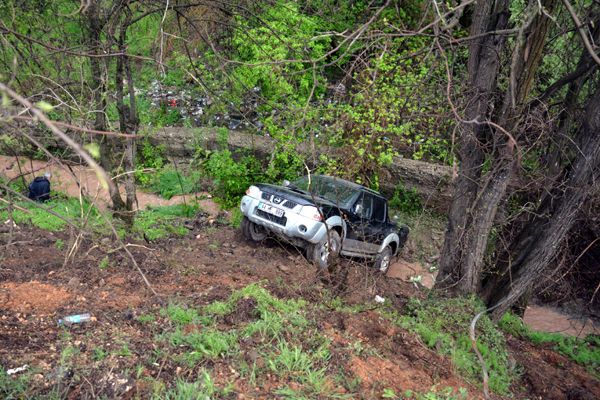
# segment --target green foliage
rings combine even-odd
[[[81,223],[82,216],[89,216],[87,223],[91,228],[98,228],[105,223],[100,213],[95,206],[84,200],[82,205],[77,198],[66,198],[61,196],[53,195],[50,201],[41,204],[42,207],[49,209],[68,220],[76,224]],[[67,222],[30,202],[20,201],[15,204],[22,209],[13,209],[13,218],[16,224],[29,224],[48,231],[61,231],[67,226]],[[5,221],[9,218],[8,205],[4,203],[0,203],[0,220]]]
[[[165,149],[164,145],[154,146],[156,145],[151,144],[147,136],[145,136],[141,143],[140,149],[137,155],[136,164],[137,168],[135,174],[136,181],[140,183],[143,186],[149,186],[152,182],[154,178],[154,175],[143,170],[146,169],[160,170],[164,167],[166,159],[164,155]]]
[[[174,169],[168,168],[164,168],[157,173],[153,178],[149,186],[152,191],[161,195],[161,197],[168,199],[176,195],[188,194],[196,192],[198,188],[198,182],[200,174],[196,172],[190,174],[189,176],[185,175]]]
[[[95,347],[93,351],[92,358],[93,360],[97,362],[101,361],[106,358],[109,354],[108,352],[101,347]]]
[[[27,393],[29,386],[30,376],[27,374],[20,375],[13,377],[7,375],[4,369],[0,365],[0,397],[7,400],[15,400],[25,398],[25,394]]]
[[[241,226],[241,222],[244,216],[239,207],[235,207],[231,209],[230,213],[231,215],[229,221],[230,221],[230,225],[235,228],[239,228]]]
[[[155,321],[156,319],[157,318],[153,315],[151,314],[141,314],[136,318],[138,322],[139,322],[142,324],[149,324]]]
[[[201,321],[201,319],[196,309],[191,308],[187,308],[177,305],[172,304],[165,309],[161,310],[161,314],[164,316],[168,316],[170,320],[178,326],[183,326],[194,323],[197,323]]]
[[[256,159],[250,156],[243,157],[238,161],[234,161],[232,153],[228,150],[213,152],[204,164],[204,168],[210,176],[214,178],[216,187],[215,194],[225,207],[232,207],[236,205],[245,191],[257,178],[259,168]]]
[[[288,104],[304,104],[313,89],[314,77],[309,64],[301,61],[289,62],[285,60],[299,60],[318,59],[324,55],[330,46],[331,38],[323,35],[319,37],[318,33],[324,31],[324,23],[319,17],[306,15],[301,12],[298,4],[287,1],[276,1],[272,6],[268,6],[263,9],[259,20],[253,20],[241,17],[235,19],[240,28],[235,31],[232,40],[238,60],[252,65],[240,65],[233,71],[234,77],[233,92],[238,94],[239,99],[248,89],[255,87],[261,88],[261,95],[270,102],[280,102],[284,101]],[[320,73],[317,77],[317,85],[314,91],[317,96],[324,92],[324,81]],[[267,25],[262,21],[269,21]]]
[[[99,269],[104,270],[106,269],[110,266],[109,262],[109,258],[110,257],[106,256],[99,262],[98,267]]]
[[[65,245],[64,241],[61,239],[57,239],[55,243],[55,248],[59,250],[63,250]]]
[[[399,184],[396,188],[392,197],[389,201],[389,207],[393,208],[405,213],[414,214],[421,212],[423,208],[420,195],[418,193],[414,188],[408,189],[401,184]]]
[[[586,368],[591,373],[600,378],[600,337],[597,335],[589,335],[583,339],[572,336],[564,335],[557,333],[552,333],[540,332],[532,330],[524,324],[522,320],[513,314],[507,312],[502,318],[499,323],[500,328],[506,332],[514,336],[529,340],[536,345],[547,344],[553,345],[553,349]]]
[[[173,235],[183,236],[189,231],[182,225],[184,220],[193,217],[198,212],[199,208],[196,204],[177,204],[177,205],[150,207],[145,210],[137,212],[132,231],[132,232],[140,237],[145,234],[145,237],[149,240],[153,240]]]
[[[187,333],[178,328],[174,332],[164,336],[171,346],[183,348],[187,351],[179,358],[189,366],[192,367],[202,360],[211,359],[216,359],[227,355],[237,349],[237,338],[234,333],[226,333],[210,328],[204,328],[200,331],[194,331]]]
[[[471,346],[469,335],[469,326],[475,315],[484,310],[483,304],[473,298],[463,298],[441,299],[433,298],[423,301],[412,299],[409,305],[411,315],[401,317],[398,321],[404,327],[418,334],[426,345],[450,356],[454,364],[463,375],[475,382],[479,382],[481,374],[481,367]],[[484,359],[490,377],[489,382],[490,389],[499,394],[507,394],[516,372],[512,370],[508,358],[508,353],[504,337],[491,320],[484,314],[478,321],[476,329],[477,347]]]
[[[164,391],[159,391],[152,396],[152,400],[202,400],[222,398],[227,398],[231,391],[227,388],[223,389],[218,388],[207,370],[201,370],[199,379],[193,382],[188,382],[181,379],[177,380],[174,388]]]
[[[408,390],[404,393],[404,399],[427,400],[464,400],[468,399],[468,391],[464,388],[460,388],[456,389],[451,387],[447,387],[442,389],[438,389],[434,387],[429,392],[425,393],[416,393],[412,391]],[[392,398],[401,398],[399,397],[389,397]]]

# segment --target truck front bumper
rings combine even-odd
[[[284,238],[294,238],[303,240],[307,242],[315,244],[321,242],[325,237],[327,229],[324,223],[298,214],[296,208],[303,207],[298,205],[293,209],[289,209],[269,202],[246,195],[241,199],[240,208],[243,214],[251,221]],[[264,203],[284,211],[284,215],[281,218],[258,209],[259,203]]]

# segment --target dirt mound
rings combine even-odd
[[[259,312],[257,308],[257,301],[253,298],[246,298],[238,300],[236,304],[233,311],[231,313],[224,316],[224,322],[230,325],[236,325],[240,323],[249,321],[253,320],[259,316]]]
[[[469,398],[481,398],[480,392],[454,374],[452,366],[448,360],[425,347],[414,335],[392,324],[376,312],[370,311],[351,315],[335,314],[326,319],[332,323],[325,323],[325,334],[339,345],[355,347],[355,354],[347,362],[346,368],[359,378],[364,391],[374,390],[379,393],[386,388],[391,388],[397,393],[402,393],[407,389],[419,392],[428,392],[433,386],[458,388],[463,387],[470,392]]]
[[[31,282],[16,284],[11,282],[0,285],[0,304],[1,308],[26,313],[35,313],[50,314],[54,312],[71,298],[71,294],[67,291],[49,284],[40,283],[36,280]]]
[[[523,369],[522,383],[530,393],[534,393],[537,397],[545,399],[600,399],[600,382],[589,375],[584,368],[569,360],[565,357],[551,350],[536,347],[529,343],[511,337],[508,341],[511,354]]]

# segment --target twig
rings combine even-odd
[[[35,107],[31,102],[14,91],[1,82],[0,85],[0,90],[6,93],[11,97],[16,100],[24,106],[30,109],[32,113],[44,123],[50,130],[70,147],[88,163],[95,171],[103,186],[106,185],[111,189],[110,192],[117,191],[116,187],[104,169],[85,151],[81,147],[81,146],[59,129],[56,126],[44,113]]]
[[[588,38],[587,34],[584,29],[584,26],[579,19],[575,11],[572,6],[568,0],[562,0],[564,4],[571,16],[574,22],[581,37],[585,47],[588,51],[593,60],[600,66],[600,57],[596,54],[594,49]]]

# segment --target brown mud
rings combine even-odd
[[[146,397],[152,392],[145,377],[168,382],[190,378],[193,372],[168,362],[149,362],[148,358],[156,351],[155,331],[138,322],[137,317],[146,313],[156,314],[166,303],[181,301],[196,308],[226,298],[235,290],[260,281],[276,296],[282,298],[303,298],[316,303],[322,301],[322,289],[326,286],[297,249],[270,241],[260,245],[246,242],[237,230],[226,227],[190,232],[189,237],[159,240],[151,244],[135,242],[129,249],[160,297],[153,296],[122,251],[115,251],[116,243],[86,239],[77,254],[76,261],[63,266],[66,249],[60,250],[53,244],[59,239],[69,244],[69,232],[50,233],[27,227],[20,227],[13,238],[14,245],[7,245],[8,234],[0,235],[0,365],[6,369],[28,364],[35,373],[30,389],[35,393],[47,393],[58,388],[65,398],[90,398],[105,396],[109,398]],[[373,304],[372,310],[354,314],[337,312],[316,312],[312,315],[331,342],[330,371],[341,370],[350,379],[359,382],[352,393],[338,383],[330,382],[333,389],[354,398],[371,399],[380,397],[386,388],[402,394],[406,390],[425,393],[433,387],[466,388],[470,398],[483,398],[480,389],[460,377],[448,359],[430,350],[414,335],[390,323],[376,312],[375,294],[384,297],[401,310],[411,296],[424,296],[424,291],[406,279],[381,276],[364,265],[341,259],[340,268],[347,271],[346,285],[337,292],[348,304]],[[536,347],[516,339],[509,339],[511,353],[523,372],[522,382],[515,383],[525,389],[514,397],[551,399],[600,397],[600,383],[572,362],[543,347]],[[263,387],[254,387],[234,370],[238,368],[225,358],[208,365],[217,386],[234,382],[234,398],[273,398],[272,390],[285,384],[274,375],[265,378]],[[223,317],[222,324],[232,326],[256,319],[256,304],[250,299],[241,299],[233,312]],[[94,321],[67,329],[56,325],[64,315],[91,312]],[[70,365],[65,360],[66,343],[78,353],[78,365]],[[111,355],[101,362],[95,349],[103,349]],[[101,269],[99,263],[109,253],[110,267]],[[241,349],[253,358],[252,347],[250,343]],[[360,349],[348,351],[357,343]],[[191,325],[185,329],[199,329]]]

